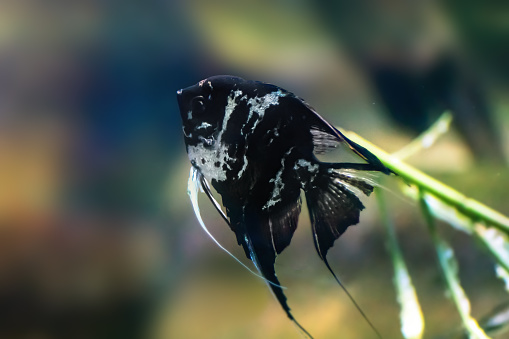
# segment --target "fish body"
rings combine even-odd
[[[337,238],[350,226],[358,223],[360,212],[364,207],[357,195],[362,194],[369,195],[373,189],[373,181],[356,175],[356,171],[378,171],[389,175],[389,170],[371,153],[348,139],[320,116],[303,100],[292,93],[273,85],[231,76],[214,76],[201,81],[197,84],[177,92],[187,152],[191,163],[221,196],[229,225],[246,254],[267,280],[272,291],[289,317],[300,327],[291,314],[274,269],[275,257],[288,246],[296,229],[301,207],[301,191],[305,194],[311,220],[314,243],[319,256],[330,269],[326,259],[327,252]],[[324,163],[315,156],[334,148],[344,143],[366,163]]]

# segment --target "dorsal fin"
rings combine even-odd
[[[347,138],[345,135],[319,115],[313,107],[308,104],[302,99],[296,96],[293,99],[299,100],[305,111],[311,119],[311,134],[315,133],[320,137],[313,137],[314,147],[320,151],[324,151],[328,147],[333,146],[332,140],[336,139],[338,143],[344,142],[352,151],[369,164],[371,165],[372,170],[379,171],[386,174],[390,174],[391,172],[387,167],[383,165],[377,157],[365,148]],[[331,137],[325,137],[325,135],[329,135]],[[313,130],[318,131],[320,132],[313,132]]]

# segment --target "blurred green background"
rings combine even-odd
[[[406,145],[446,108],[455,108],[453,130],[430,149],[412,157],[409,162],[464,193],[508,215],[509,173],[506,160],[509,150],[509,5],[503,2],[446,0],[441,2],[373,1],[249,0],[148,0],[144,1],[56,0],[1,0],[0,9],[0,338],[299,338],[299,334],[261,280],[251,275],[212,243],[196,222],[185,190],[190,165],[185,153],[175,92],[214,74],[232,74],[276,84],[301,96],[333,124],[355,131],[391,153]],[[306,210],[291,245],[279,258],[275,266],[296,319],[317,338],[371,338],[374,334],[320,262],[312,243]],[[350,228],[329,253],[329,261],[384,338],[401,338],[390,262],[376,204],[370,197],[358,226]],[[461,320],[446,296],[432,245],[417,207],[399,194],[396,179],[385,180],[391,210],[426,319],[426,339],[449,334],[458,328]],[[472,302],[473,315],[478,318],[509,299],[486,254],[467,236],[441,224],[445,236],[452,242],[460,263],[461,281]],[[220,242],[247,263],[232,233],[204,199],[201,213]]]

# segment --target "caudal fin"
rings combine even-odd
[[[311,221],[315,247],[320,257],[324,260],[328,251],[333,245],[334,241],[340,237],[349,226],[357,224],[359,220],[360,211],[364,209],[364,206],[357,195],[362,194],[368,195],[374,190],[374,183],[367,179],[356,176],[354,172],[337,170],[325,167],[322,163],[318,174],[310,183],[305,192],[308,207]]]
[[[348,227],[357,224],[359,221],[360,211],[364,210],[364,206],[357,195],[370,195],[374,188],[374,182],[366,177],[356,175],[355,171],[335,169],[322,165],[316,177],[311,182],[305,192],[312,228],[314,244],[318,254],[338,283],[348,296],[364,318],[376,333],[379,338],[381,338],[379,333],[347,290],[333,271],[328,262],[326,256],[329,250],[337,239],[345,232]]]

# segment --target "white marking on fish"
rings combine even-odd
[[[262,210],[265,210],[282,200],[281,196],[281,192],[284,188],[284,183],[282,180],[282,175],[285,168],[285,164],[286,156],[290,154],[295,147],[291,147],[284,155],[281,160],[281,166],[280,170],[276,173],[276,177],[268,181],[270,182],[274,182],[274,187],[271,196],[267,202],[262,208]]]
[[[270,233],[272,246],[274,250],[274,253],[277,253],[274,238],[274,234],[272,225],[272,221],[269,217],[268,221]]]
[[[213,148],[206,148],[205,145],[201,143],[197,145],[188,147],[188,154],[190,161],[198,167],[207,180],[211,180],[214,179],[220,181],[226,180],[226,171],[224,168],[224,164],[229,168],[228,160],[230,160],[225,147]],[[219,167],[215,166],[215,162],[219,162]]]
[[[242,91],[240,90],[236,90],[228,98],[227,104],[225,108],[225,111],[223,120],[222,127],[218,135],[218,142],[220,142],[222,137],[222,135],[226,130],[227,124],[231,116],[237,105],[236,101],[237,97],[241,96],[242,95]]]
[[[202,122],[202,124],[195,129],[204,129],[212,126],[212,125],[206,122]]]
[[[247,120],[248,123],[251,119],[254,113],[258,113],[258,117],[254,124],[252,128],[252,133],[258,124],[263,118],[265,112],[270,106],[279,104],[279,98],[287,95],[280,90],[274,92],[267,94],[262,97],[257,97],[249,99],[247,103],[251,106]]]
[[[245,154],[244,153],[243,160],[244,158],[244,163],[242,168],[241,169],[238,174],[238,178],[240,179],[245,171],[248,165],[248,160]]]
[[[236,99],[243,94],[241,90],[236,90],[228,98],[223,120],[222,127],[217,136],[216,141],[212,147],[205,147],[205,145],[201,143],[195,146],[188,146],[188,155],[191,162],[195,163],[205,177],[210,181],[214,179],[218,181],[224,181],[227,179],[226,172],[227,169],[231,170],[233,164],[237,162],[240,159],[230,157],[228,150],[229,145],[222,142],[222,138],[223,134],[226,130],[228,122],[233,112],[237,106]],[[244,170],[247,165],[245,163],[239,173]],[[200,126],[205,126],[206,122],[205,122]],[[214,165],[219,162],[219,166]]]
[[[243,92],[237,89],[231,93],[227,100],[222,125],[213,147],[206,147],[202,144],[188,147],[188,155],[190,160],[196,164],[204,176],[209,180],[225,181],[227,179],[226,170],[232,170],[232,165],[238,162],[240,158],[230,157],[228,150],[228,146],[222,142],[222,137],[226,130],[230,119],[238,104],[237,100],[240,96],[240,101],[248,99],[246,95],[242,96]],[[279,104],[279,98],[286,95],[279,90],[262,96],[249,99],[250,111],[246,124],[256,112],[258,116],[251,130],[253,131],[258,123],[261,121],[267,108],[271,106]],[[272,196],[274,197],[268,203],[268,208],[280,200],[280,192],[284,186],[280,177],[276,177],[275,186]],[[239,179],[244,173],[249,163],[244,153],[242,166],[237,175]],[[204,121],[197,129],[205,128],[211,126]],[[214,165],[219,162],[219,166]],[[202,86],[203,82],[198,84]]]
[[[294,166],[295,171],[296,170],[300,167],[301,168],[307,168],[307,169],[310,173],[315,174],[318,172],[319,166],[320,165],[316,164],[312,165],[310,162],[300,158]]]
[[[186,134],[185,129],[184,125],[183,127],[182,125],[182,129],[185,137],[190,138],[192,137],[192,133]]]
[[[202,87],[206,80],[205,79],[200,81],[199,81],[198,85],[200,86],[198,87]]]

